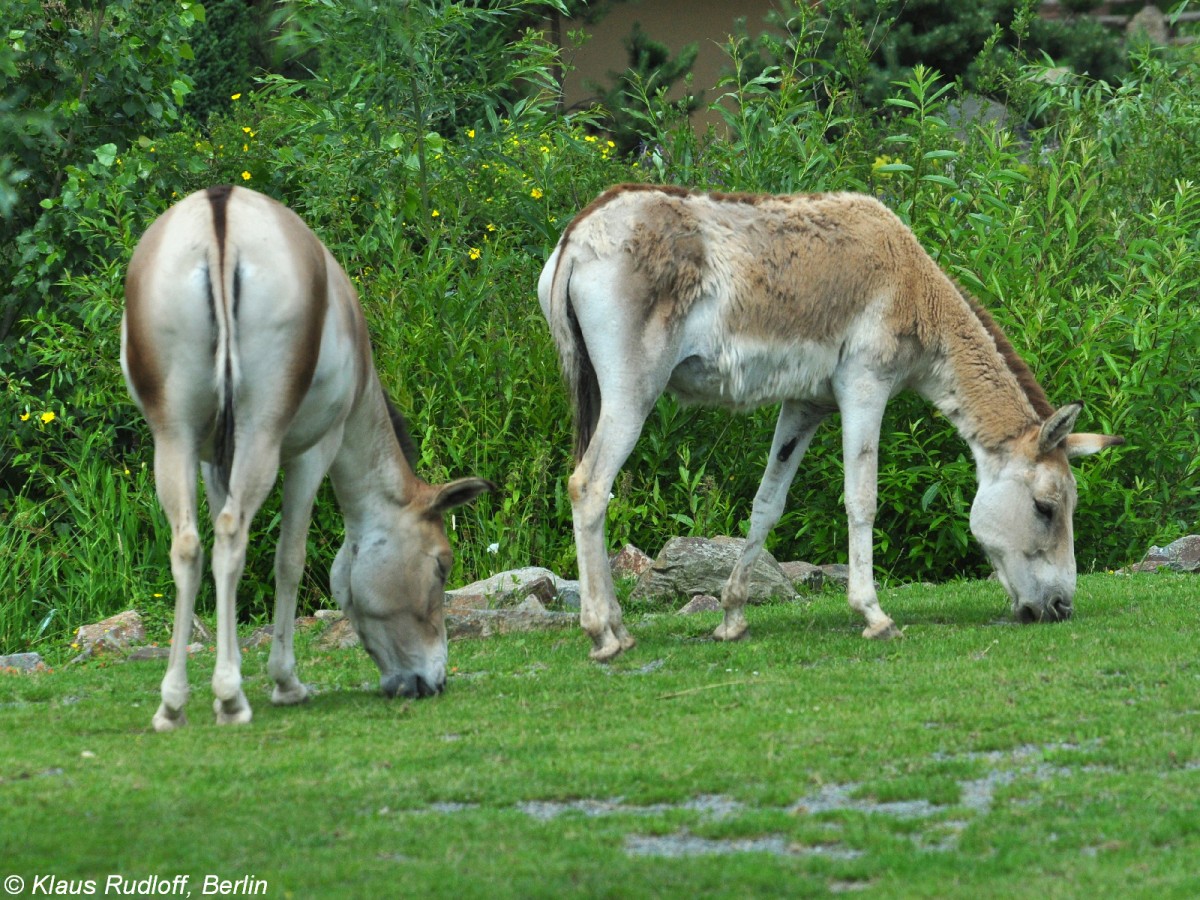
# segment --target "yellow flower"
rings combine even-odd
[[[469,249],[469,258],[472,260],[478,260],[481,256],[481,249],[473,247]]]
[[[244,126],[243,125],[242,129],[245,134],[252,138],[255,134],[250,127]]]
[[[489,223],[486,227],[487,232],[494,232],[497,230],[495,224]]]
[[[239,100],[241,96],[240,92],[231,95],[231,101],[235,101]]]
[[[468,138],[473,139],[475,138],[476,133],[474,129],[468,129],[467,134]]]
[[[242,179],[246,181],[251,180],[252,176],[249,171],[243,171],[241,174]]]
[[[248,152],[248,144],[244,143],[243,146],[243,152]]]
[[[31,412],[26,412],[20,416],[20,421],[25,422],[23,421],[28,421],[31,417]]]
[[[541,189],[536,187],[531,190],[530,195],[533,199],[540,199],[543,197],[543,193]]]
[[[161,593],[154,593],[153,596],[155,598],[162,598],[164,595]]]
[[[46,411],[41,414],[40,419],[43,424],[48,424],[52,422],[56,419],[56,414],[52,411]]]
[[[607,140],[606,143],[607,147],[611,149],[615,147],[615,143],[611,140]]]
[[[893,172],[879,172],[883,167],[898,161],[885,154],[886,155],[877,156],[871,166],[872,174],[882,178],[890,178]]]
[[[597,137],[593,135],[586,135],[584,141],[589,143],[593,143],[598,141]]]
[[[438,217],[441,215],[440,214],[439,210],[435,209],[431,211],[431,217]]]

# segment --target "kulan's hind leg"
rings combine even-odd
[[[619,416],[609,415],[606,407],[602,412],[588,448],[569,480],[581,589],[580,624],[593,641],[592,659],[601,662],[609,661],[636,643],[623,624],[605,548],[605,519],[609,496],[615,476],[635,445],[643,424],[643,417],[626,407]]]
[[[190,640],[196,596],[202,575],[203,556],[197,524],[197,498],[196,493],[197,459],[190,441],[171,436],[155,435],[155,480],[160,503],[171,526],[172,538],[170,552],[171,567],[176,589],[176,599],[172,638],[167,671],[161,684],[161,703],[151,721],[157,732],[171,731],[187,723],[184,709],[189,693],[187,677],[187,646]]]
[[[782,515],[791,482],[816,430],[825,417],[826,412],[799,401],[787,401],[782,404],[767,465],[753,504],[749,532],[743,551],[732,571],[722,593],[723,621],[712,634],[715,639],[725,641],[738,640],[746,635],[748,628],[743,609],[748,598],[750,574],[761,553],[766,537]]]
[[[217,724],[245,724],[251,720],[251,708],[242,688],[240,668],[241,657],[237,634],[236,590],[245,565],[249,526],[273,484],[278,470],[279,451],[278,442],[261,435],[242,436],[239,432],[235,444],[235,458],[230,472],[228,494],[218,513],[214,508],[214,542],[212,566],[216,589],[217,621],[217,657],[212,680]]]

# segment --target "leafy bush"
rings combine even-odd
[[[785,60],[802,61],[806,71],[823,71],[826,77],[812,87],[818,92],[832,96],[843,91],[859,110],[875,112],[885,110],[895,82],[908,79],[917,65],[938,70],[943,77],[973,91],[1004,98],[1005,90],[994,71],[1021,57],[1047,58],[1093,79],[1114,83],[1127,71],[1121,36],[1090,18],[1040,19],[1036,0],[981,0],[972,4],[952,0],[831,0],[821,4],[791,2],[770,17],[777,31],[787,36],[782,43],[771,33],[760,35],[753,65],[779,64]]]
[[[95,6],[28,0],[15,0],[6,19],[9,37],[0,56],[0,166],[0,175],[9,182],[0,196],[0,280],[6,286],[4,314],[0,321],[0,365],[11,364],[11,333],[18,319],[54,293],[56,281],[80,260],[77,244],[44,215],[40,204],[59,195],[72,168],[88,165],[99,147],[107,157],[148,131],[169,130],[179,122],[179,108],[193,85],[179,70],[181,61],[192,54],[183,36],[204,15],[201,5],[185,0],[147,20],[139,0],[120,0]]]
[[[1191,298],[1200,284],[1200,203],[1194,183],[1199,112],[1194,47],[1141,56],[1115,87],[1080,79],[1047,84],[1036,67],[1014,72],[1005,88],[1049,123],[1026,144],[988,125],[950,127],[945,110],[957,94],[945,79],[920,66],[889,89],[887,121],[862,114],[858,98],[811,61],[818,30],[778,39],[773,66],[754,65],[745,43],[730,47],[731,75],[720,91],[725,133],[698,135],[679,106],[649,93],[639,120],[647,152],[627,160],[582,117],[559,119],[549,78],[554,55],[534,31],[476,54],[470,77],[447,83],[434,76],[473,28],[535,12],[534,2],[476,7],[448,2],[397,9],[305,5],[306,25],[326,36],[322,59],[338,65],[301,81],[273,75],[221,102],[204,125],[162,113],[70,155],[23,226],[10,282],[25,294],[0,360],[10,426],[0,440],[0,551],[9,562],[0,578],[0,649],[59,640],[82,621],[132,604],[166,614],[171,591],[164,526],[147,472],[149,436],[124,391],[116,362],[124,267],[140,234],[168,205],[196,188],[227,181],[260,189],[297,209],[336,255],[361,291],[384,383],[408,416],[421,446],[420,472],[432,481],[477,472],[504,488],[454,517],[455,582],[534,562],[569,573],[575,558],[565,480],[570,470],[569,411],[534,290],[541,265],[570,217],[613,181],[646,180],[740,191],[859,190],[875,193],[905,218],[942,265],[993,311],[1056,402],[1085,399],[1084,427],[1125,434],[1128,447],[1078,465],[1077,555],[1082,568],[1121,566],[1147,546],[1197,526],[1196,440],[1199,396],[1193,372],[1200,332]],[[769,447],[774,411],[745,416],[681,407],[663,397],[614,488],[609,539],[656,551],[669,535],[743,529]],[[878,574],[897,579],[982,575],[986,568],[966,529],[974,472],[966,447],[945,421],[917,398],[900,397],[890,406],[881,447]],[[840,441],[832,424],[818,433],[771,542],[777,554],[825,562],[844,558]],[[328,490],[317,505],[302,607],[327,604],[326,574],[342,527]],[[258,619],[270,611],[272,542],[268,536],[253,544],[241,592],[243,615]],[[255,535],[269,535],[278,514],[274,498],[260,515]],[[173,75],[166,67],[146,76],[169,94]]]

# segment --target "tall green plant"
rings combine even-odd
[[[122,0],[101,4],[45,4],[31,0],[15,0],[5,17],[9,35],[0,59],[0,174],[6,173],[6,216],[0,219],[0,280],[5,285],[0,323],[0,367],[13,363],[13,330],[20,317],[53,298],[57,279],[80,260],[59,219],[47,206],[56,202],[71,167],[88,165],[98,148],[122,146],[149,132],[172,127],[179,121],[179,110],[193,83],[179,70],[181,61],[192,54],[184,39],[191,26],[204,18],[200,3],[182,0],[147,17],[145,0]]]

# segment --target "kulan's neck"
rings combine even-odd
[[[347,418],[341,447],[330,469],[330,475],[348,531],[366,527],[387,509],[407,505],[417,478],[404,456],[391,422],[382,388],[374,377]]]
[[[1030,371],[986,312],[956,290],[947,281],[948,295],[943,297],[939,346],[931,347],[931,361],[925,377],[918,388],[954,425],[979,459],[980,450],[994,452],[1042,422],[1052,411]]]

